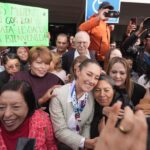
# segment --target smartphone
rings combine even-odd
[[[32,138],[19,138],[17,143],[16,150],[34,150],[35,149],[35,145],[36,139]]]
[[[131,23],[131,24],[136,25],[137,25],[137,18],[135,17],[136,18],[132,18],[130,19]]]
[[[109,12],[105,12],[104,16],[105,14],[105,17],[114,18],[118,18],[119,16],[119,12],[117,11],[107,11]]]

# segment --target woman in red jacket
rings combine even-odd
[[[24,81],[19,81],[15,80],[9,82],[2,87],[0,94],[0,150],[13,150],[20,149],[19,144],[18,146],[18,141],[24,140],[23,142],[26,140],[32,140],[34,144],[29,144],[32,149],[37,150],[57,150],[57,146],[56,145],[52,127],[50,119],[47,113],[46,113],[41,110],[36,109],[36,102],[30,85]],[[23,146],[24,143],[21,143],[21,146]]]

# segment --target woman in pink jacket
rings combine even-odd
[[[29,150],[28,145],[30,148],[30,150],[34,149],[35,150],[57,150],[57,146],[56,145],[52,127],[50,119],[47,113],[46,113],[41,110],[35,108],[37,108],[36,101],[35,99],[30,85],[24,81],[22,81],[15,80],[9,82],[3,86],[0,92],[0,150],[14,150],[18,149],[21,150],[21,147],[24,146]],[[30,141],[25,144],[24,145],[24,141]]]

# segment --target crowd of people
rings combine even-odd
[[[98,14],[94,14],[91,18],[79,25],[77,33],[69,39],[66,33],[59,33],[56,39],[56,47],[49,46],[49,47],[42,46],[34,47],[0,47],[0,56],[1,60],[0,67],[0,150],[150,150],[149,126],[150,106],[150,34],[149,29],[144,27],[144,21],[140,24],[139,28],[131,23],[130,21],[120,46],[116,45],[116,42],[110,43],[111,35],[114,25],[106,23],[110,19],[104,15],[115,8],[109,2],[105,1],[98,7]]]

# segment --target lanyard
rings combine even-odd
[[[77,122],[76,130],[79,131],[80,130],[79,125],[79,121],[81,121],[80,114],[83,110],[86,104],[88,97],[88,93],[85,93],[85,98],[83,100],[79,101],[77,100],[75,88],[75,81],[73,81],[71,85],[71,100],[73,108],[73,110],[75,114],[75,118]]]

